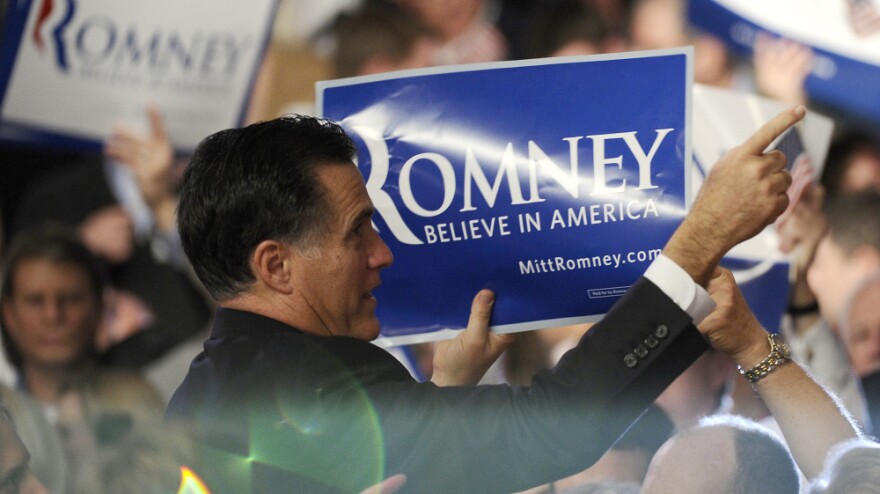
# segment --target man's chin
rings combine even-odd
[[[380,333],[380,325],[378,319],[374,317],[369,321],[364,321],[364,323],[358,326],[358,330],[354,332],[354,336],[359,339],[366,341],[372,341],[379,337]]]

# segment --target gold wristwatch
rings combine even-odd
[[[767,334],[770,345],[770,354],[755,366],[747,370],[739,366],[739,371],[749,383],[754,384],[765,377],[777,367],[791,360],[791,352],[789,347],[779,335],[775,334]]]

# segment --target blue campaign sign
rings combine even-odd
[[[874,122],[880,122],[880,26],[877,21],[859,20],[859,16],[880,18],[880,2],[872,0],[847,1],[839,0],[818,0],[810,2],[799,0],[776,0],[772,2],[756,2],[752,0],[689,0],[688,15],[690,22],[700,28],[721,38],[737,52],[751,55],[757,34],[762,32],[791,39],[811,47],[814,53],[813,68],[804,85],[812,99],[836,107]]]
[[[607,311],[650,264],[684,216],[689,199],[691,49],[446,67],[318,83],[318,108],[324,117],[340,122],[356,141],[359,165],[377,211],[373,223],[394,254],[395,263],[383,272],[383,285],[375,292],[383,336],[398,343],[438,339],[466,326],[471,300],[480,288],[492,288],[497,294],[492,321],[495,331],[510,332],[594,320]]]

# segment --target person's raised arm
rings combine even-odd
[[[861,435],[847,412],[833,395],[828,392],[795,362],[789,360],[771,369],[754,383],[755,388],[776,420],[797,463],[805,475],[811,478],[820,473],[825,458],[831,447],[840,442]],[[727,354],[743,369],[752,369],[771,355],[771,346],[767,334],[748,307],[730,272],[718,267],[709,283],[708,290],[717,305],[715,310],[699,325],[699,329],[715,348]]]
[[[765,33],[759,33],[755,38],[753,60],[755,83],[759,92],[769,97],[791,105],[806,104],[808,99],[804,86],[804,82],[811,71],[814,63],[814,56],[811,48],[795,41],[782,38],[777,38]]]
[[[705,287],[713,270],[724,254],[736,244],[753,236],[777,217],[788,205],[787,189],[792,180],[785,168],[785,156],[779,151],[764,152],[771,142],[783,132],[803,118],[806,109],[799,107],[782,113],[763,126],[743,144],[729,151],[714,167],[695,202],[693,209],[664,248],[663,254],[685,270],[697,284]],[[512,336],[493,334],[488,328],[494,294],[488,290],[482,290],[474,300],[468,327],[453,340],[440,343],[435,352],[432,382],[439,385],[464,385],[477,383],[489,367],[512,341]]]
[[[170,181],[170,174],[173,162],[173,148],[165,129],[163,119],[157,108],[150,106],[147,110],[150,126],[148,135],[142,135],[123,126],[115,127],[105,146],[105,154],[128,168],[134,173],[143,199],[152,212],[156,225],[160,231],[168,231],[174,229],[175,221],[176,198],[173,193]]]
[[[780,151],[764,152],[775,138],[804,117],[805,109],[799,106],[779,114],[759,129],[741,145],[730,150],[713,167],[701,189],[690,212],[663,249],[663,254],[680,266],[701,286],[706,286],[717,263],[732,247],[756,234],[784,211],[789,201],[786,192],[791,182],[791,175],[785,170],[786,158]]]

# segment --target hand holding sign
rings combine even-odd
[[[486,288],[477,294],[473,302],[467,328],[459,333],[455,339],[438,343],[434,354],[432,382],[439,386],[456,385],[475,385],[513,340],[513,334],[499,334],[489,331],[489,322],[495,295]]]
[[[786,209],[789,201],[786,193],[791,182],[791,176],[785,168],[786,158],[781,151],[764,152],[768,146],[787,129],[804,117],[805,109],[801,106],[782,112],[760,128],[745,142],[726,153],[712,169],[694,203],[693,209],[664,248],[664,253],[688,272],[697,283],[705,286],[717,262],[735,245],[755,235]]]

